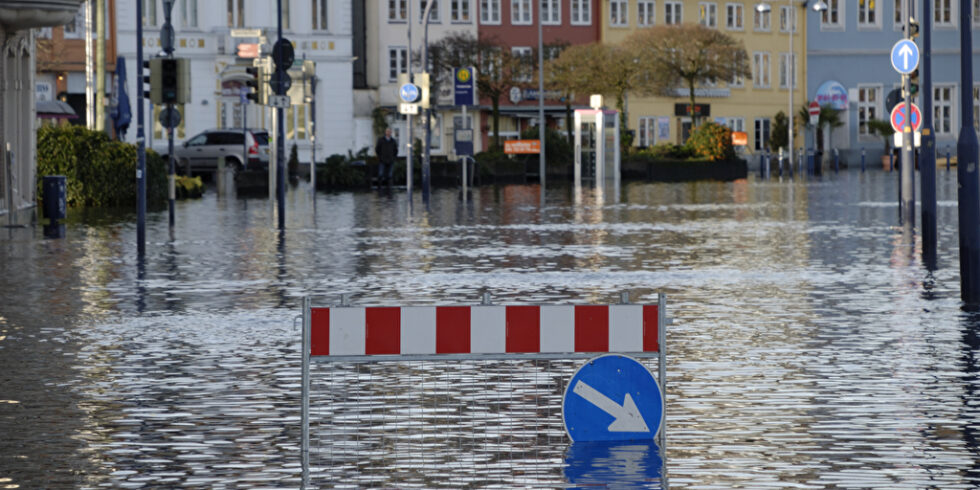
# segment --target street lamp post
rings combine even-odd
[[[794,99],[796,64],[795,52],[793,44],[793,35],[796,28],[796,20],[795,5],[793,0],[788,0],[791,10],[788,28],[789,50],[790,57],[789,62],[787,81],[789,95],[788,100],[788,112],[787,116],[789,122],[787,130],[788,142],[788,164],[791,169],[793,164],[794,142],[793,125],[794,119]],[[758,12],[762,13],[766,13],[772,10],[771,6],[766,2],[762,2],[755,7]],[[818,0],[813,6],[814,11],[821,12],[828,8],[826,3],[822,0]],[[807,0],[803,0],[801,4],[805,9],[807,5]]]

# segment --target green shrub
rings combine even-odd
[[[693,131],[686,145],[697,158],[713,161],[729,161],[735,159],[735,153],[731,138],[731,131],[728,127],[712,122],[704,122]]]
[[[350,164],[349,156],[345,156],[340,154],[335,154],[328,157],[324,164],[317,165],[316,173],[317,188],[344,188],[368,186],[370,181],[366,170],[366,166],[355,166]]]
[[[122,206],[135,204],[137,199],[137,151],[135,146],[110,139],[107,134],[89,130],[81,126],[44,126],[37,131],[37,177],[38,195],[41,196],[42,177],[49,175],[65,175],[67,179],[67,205],[72,206]],[[162,158],[151,151],[147,151],[147,205],[158,205],[166,202],[167,190],[166,166]]]
[[[694,156],[691,150],[686,146],[678,145],[670,143],[660,143],[639,152],[640,155],[645,155],[657,160],[661,160],[674,159],[679,160],[688,159]]]
[[[561,163],[567,163],[573,161],[574,155],[573,144],[567,140],[566,135],[552,128],[548,128],[546,132],[545,148],[546,158],[548,162]],[[539,134],[537,126],[526,129],[521,134],[521,139],[530,139],[535,140],[539,139]],[[527,155],[530,157],[536,161],[536,155]]]
[[[204,186],[200,176],[192,177],[180,175],[176,175],[176,199],[194,198],[198,198],[202,196],[204,192]]]

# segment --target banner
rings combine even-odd
[[[510,140],[504,142],[504,150],[506,154],[540,154],[540,140]]]

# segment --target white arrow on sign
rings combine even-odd
[[[578,381],[573,392],[604,411],[616,418],[608,427],[609,432],[651,432],[629,393],[626,393],[623,405],[620,405],[582,381]]]
[[[898,53],[903,59],[903,70],[909,70],[909,57],[914,55],[912,50],[908,44],[903,44]]]

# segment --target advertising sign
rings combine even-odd
[[[476,104],[475,75],[475,70],[472,66],[454,69],[454,103],[458,106],[470,106]]]
[[[512,140],[504,142],[504,150],[506,154],[536,154],[540,153],[540,140],[534,139],[536,140]]]

